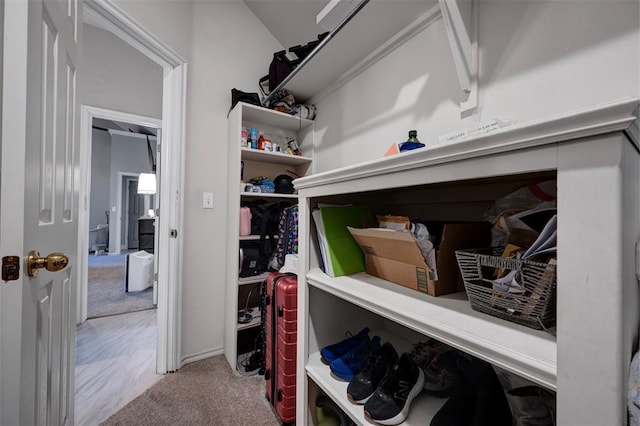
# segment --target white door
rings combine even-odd
[[[0,281],[0,425],[60,425],[73,424],[73,404],[75,341],[75,296],[77,269],[78,164],[78,110],[76,100],[76,71],[78,42],[81,18],[81,0],[4,0],[4,26],[2,105],[2,137],[0,157],[0,256],[19,256],[21,269],[17,281]],[[28,276],[26,259],[32,249],[44,256],[54,252],[61,252],[68,256],[69,266],[55,273],[41,268],[35,277]]]

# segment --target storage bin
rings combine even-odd
[[[555,325],[556,302],[555,298],[557,281],[555,258],[548,263],[501,257],[504,248],[485,249],[456,251],[456,256],[468,298],[472,309],[516,323],[536,329],[546,329]],[[519,271],[523,293],[507,293],[494,289],[495,274],[498,269]]]
[[[126,269],[125,290],[126,292],[141,291],[153,286],[154,274],[154,255],[143,250],[134,253],[128,254],[126,260]]]

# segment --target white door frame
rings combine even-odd
[[[162,139],[160,147],[161,172],[159,185],[164,196],[160,197],[160,213],[162,217],[158,230],[158,320],[157,359],[157,372],[162,374],[168,372],[175,371],[181,367],[180,349],[181,345],[181,322],[182,268],[183,244],[181,238],[183,230],[184,155],[187,65],[185,60],[121,9],[110,0],[86,0],[84,6],[86,11],[104,27],[160,65],[164,71],[163,83],[162,130]],[[81,169],[81,185],[86,185],[86,170]],[[91,114],[91,108],[87,107],[81,115],[87,119]],[[89,227],[87,222],[79,224],[81,230]],[[80,238],[79,244],[87,244],[87,239]],[[82,258],[88,251],[79,249]],[[82,143],[81,149],[87,150],[86,143]],[[86,159],[86,151],[81,158]],[[170,238],[170,233],[178,236]]]

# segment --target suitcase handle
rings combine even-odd
[[[271,305],[271,298],[268,294],[266,297],[266,304],[267,306]]]
[[[283,310],[282,306],[278,306],[278,317],[283,317]]]
[[[277,402],[282,402],[283,398],[282,393],[282,389],[278,389],[277,392]]]

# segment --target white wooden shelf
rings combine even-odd
[[[253,241],[260,240],[261,236],[259,235],[250,235],[246,236],[240,236],[239,239],[241,241]],[[280,237],[277,235],[273,236],[277,239]]]
[[[242,160],[262,161],[279,164],[292,165],[298,165],[311,163],[312,159],[306,156],[286,154],[287,153],[266,151],[242,147],[241,150],[241,156]]]
[[[267,279],[268,272],[252,277],[239,278],[238,254],[241,246],[260,239],[260,235],[239,236],[240,222],[239,212],[242,202],[260,199],[272,201],[290,201],[290,205],[298,202],[298,194],[264,193],[242,192],[239,179],[243,174],[248,177],[259,176],[267,176],[272,177],[284,174],[303,176],[310,172],[313,150],[314,122],[265,108],[240,102],[230,112],[228,118],[228,159],[226,214],[227,239],[226,252],[228,253],[225,274],[225,317],[224,355],[232,370],[237,370],[238,350],[246,350],[246,343],[252,334],[257,334],[260,322],[255,320],[247,324],[238,324],[238,312],[247,303],[239,297],[248,290],[247,285],[258,285]],[[278,137],[296,139],[300,149],[309,156],[298,156],[286,154],[282,152],[269,152],[240,147],[242,129],[254,126],[260,130]],[[243,329],[243,339],[238,340],[238,332]]]
[[[304,119],[274,110],[258,106],[242,103],[242,120],[245,121],[258,124],[264,124],[284,130],[297,131],[307,128],[313,124],[313,120]],[[257,151],[255,150],[247,149],[250,151]]]
[[[261,322],[261,318],[259,316],[258,318],[254,318],[251,322],[244,324],[238,324],[237,329],[239,331],[248,329],[260,326]]]
[[[293,93],[297,103],[307,103],[320,93],[330,89],[352,74],[359,71],[392,49],[393,45],[407,38],[439,14],[436,0],[403,2],[400,8],[396,2],[382,1],[371,1],[364,7],[330,40],[304,66],[294,69],[295,75],[283,86]]]
[[[265,273],[252,277],[238,278],[238,285],[244,285],[251,284],[260,283],[265,280],[268,276],[269,272],[265,272]]]
[[[455,143],[428,148],[312,175],[296,180],[295,186],[300,196],[300,246],[310,255],[299,258],[303,285],[299,288],[298,351],[313,361],[314,352],[336,328],[348,330],[355,324],[380,318],[386,320],[383,324],[396,326],[432,337],[533,382],[556,391],[557,424],[626,424],[630,357],[637,348],[639,302],[635,258],[639,229],[640,162],[638,158],[636,115],[640,99],[625,98],[619,100],[501,129]],[[473,208],[473,202],[456,194],[458,189],[488,187],[497,184],[518,184],[523,177],[547,179],[549,170],[555,175],[558,191],[558,267],[556,305],[557,321],[556,336],[472,310],[463,293],[432,297],[362,273],[336,278],[329,277],[318,269],[319,255],[312,233],[311,210],[316,203],[342,201],[360,196],[359,201],[385,210],[396,204],[398,196],[410,201],[404,210],[428,214],[422,194],[433,194],[437,205],[440,194],[445,194],[441,211],[430,210],[432,216],[454,217],[461,210],[448,206],[457,200],[463,208]],[[313,394],[304,381],[299,383],[297,416],[305,421]],[[334,395],[340,391],[332,388],[311,363],[299,366],[298,375],[307,374]],[[354,305],[352,310],[344,303],[328,317],[326,313],[333,297]],[[487,201],[496,200],[514,189],[505,187],[495,193],[487,192]],[[481,209],[460,219],[472,220],[487,209],[478,205]],[[593,234],[593,229],[606,229],[611,231]]]
[[[322,363],[320,353],[316,352],[309,355],[309,360],[306,366],[307,376],[321,388],[323,392],[330,396],[351,419],[358,424],[363,425],[371,425],[364,416],[363,411],[363,405],[358,405],[350,403],[346,396],[348,382],[337,379],[331,375],[329,366]],[[408,426],[429,424],[432,418],[448,399],[446,398],[437,398],[422,392],[413,400],[410,408],[409,415],[403,424]]]
[[[308,362],[305,368],[308,377],[312,379],[319,387],[349,415],[354,422],[363,425],[369,425],[363,414],[363,405],[354,404],[347,400],[346,394],[348,383],[337,378],[330,372],[330,367],[322,362],[320,352],[310,353]],[[428,424],[437,411],[443,406],[448,398],[438,398],[421,392],[412,402],[408,418],[401,424],[410,426]],[[371,330],[369,334],[372,337],[378,335],[381,339],[381,343],[390,342],[394,347],[399,355],[405,352],[409,352],[415,342],[411,342],[386,330]]]
[[[240,192],[241,197],[263,198],[267,198],[290,199],[297,199],[299,195],[295,194],[270,193]]]
[[[535,330],[472,310],[464,292],[438,297],[434,297],[412,290],[364,273],[360,273],[334,278],[330,277],[318,269],[313,269],[306,275],[308,284],[395,322],[467,352],[549,388],[556,389],[556,339],[547,332]]]

